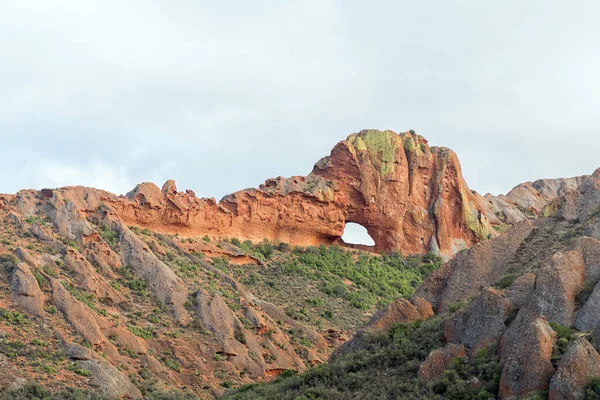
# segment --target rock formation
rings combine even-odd
[[[376,244],[367,250],[379,252],[427,253],[431,250],[448,258],[480,241],[493,237],[498,233],[492,226],[511,225],[539,215],[544,206],[582,181],[584,177],[539,181],[519,185],[506,196],[481,195],[470,191],[462,176],[461,166],[455,153],[448,148],[430,147],[424,138],[411,132],[397,134],[391,131],[364,130],[338,143],[329,155],[318,161],[309,175],[270,179],[256,189],[245,189],[226,196],[219,202],[213,199],[198,198],[193,191],[178,192],[174,181],[167,181],[160,190],[154,183],[141,183],[124,197],[118,197],[103,191],[78,187],[42,191],[42,196],[49,196],[49,216],[59,222],[69,220],[73,230],[62,234],[78,237],[89,234],[90,230],[85,221],[85,215],[96,212],[98,207],[108,206],[123,223],[165,233],[189,236],[234,237],[256,241],[268,240],[306,246],[311,245],[340,243],[346,223],[353,222],[365,227]],[[19,193],[16,202],[20,200],[26,193]]]
[[[449,257],[479,241],[493,236],[496,232],[487,220],[486,210],[464,181],[457,155],[448,148],[430,147],[424,138],[411,132],[397,134],[391,131],[366,130],[350,136],[336,145],[329,156],[319,160],[309,176],[269,179],[257,189],[246,189],[224,197],[221,201],[197,198],[193,191],[178,192],[174,181],[169,181],[160,189],[152,183],[141,183],[124,198],[104,192],[81,188],[66,188],[55,191],[45,191],[53,203],[60,203],[62,198],[73,200],[74,209],[57,207],[57,219],[72,219],[75,214],[93,212],[103,204],[109,206],[124,223],[159,232],[192,236],[235,237],[257,241],[265,239],[297,245],[316,245],[340,242],[346,223],[353,222],[365,227],[375,242],[374,251],[381,252],[425,253],[433,251]],[[79,215],[82,225],[74,227],[82,233],[87,229]]]
[[[445,312],[457,304],[469,304],[447,321],[445,332],[447,343],[464,346],[466,353],[473,357],[483,348],[498,352],[502,369],[499,391],[500,399],[521,399],[536,392],[549,390],[550,399],[584,398],[585,386],[600,374],[600,357],[595,349],[583,336],[591,334],[591,343],[596,343],[600,313],[597,306],[600,275],[600,211],[600,169],[592,175],[566,182],[578,182],[579,186],[571,191],[569,185],[562,191],[552,191],[545,199],[561,193],[558,197],[532,205],[540,217],[533,221],[522,220],[506,233],[492,240],[480,243],[456,257],[430,276],[418,290],[417,295],[431,302],[436,312]],[[580,331],[560,338],[571,326]],[[564,354],[560,354],[560,346],[567,346]],[[439,354],[445,354],[447,349],[440,349]]]

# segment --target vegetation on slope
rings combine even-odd
[[[417,376],[418,367],[431,351],[444,345],[443,328],[448,315],[438,315],[428,320],[396,325],[387,333],[375,333],[367,335],[363,346],[359,349],[346,354],[327,364],[318,366],[301,375],[288,374],[271,383],[247,385],[224,396],[227,400],[266,399],[299,400],[312,399],[436,399],[494,399],[497,392],[500,375],[499,358],[485,349],[471,360],[466,358],[456,360],[439,382],[424,382],[419,380]]]
[[[215,265],[233,275],[261,298],[283,305],[289,315],[318,329],[331,328],[354,331],[366,322],[378,307],[382,307],[401,297],[410,298],[424,279],[441,264],[440,258],[432,254],[424,255],[413,255],[405,257],[398,253],[387,255],[376,255],[354,250],[345,249],[339,246],[327,246],[288,249],[285,244],[274,247],[267,243],[253,245],[249,242],[240,243],[235,238],[230,243],[237,245],[247,253],[259,257],[263,256],[261,265],[250,264],[238,266],[217,259]]]
[[[262,342],[261,354],[268,365],[275,360],[272,350],[282,346],[277,340],[287,340],[290,354],[297,354],[308,367],[314,359],[325,362],[336,344],[349,337],[380,308],[399,297],[411,297],[417,287],[429,273],[439,266],[440,260],[434,256],[377,255],[335,246],[327,247],[290,248],[287,244],[241,242],[235,239],[195,238],[158,234],[146,229],[128,227],[145,245],[150,252],[181,278],[190,296],[185,309],[195,317],[189,326],[181,325],[132,266],[127,264],[105,273],[93,258],[100,254],[122,256],[122,238],[116,230],[93,219],[89,220],[99,237],[93,241],[63,240],[39,213],[21,225],[9,223],[5,213],[0,226],[0,346],[0,362],[6,361],[6,370],[16,370],[16,375],[0,374],[0,381],[9,383],[22,378],[33,384],[16,391],[0,391],[0,396],[15,398],[92,398],[90,382],[92,372],[81,368],[65,354],[59,333],[111,363],[118,358],[117,368],[148,398],[163,398],[163,392],[175,386],[186,387],[203,398],[256,380],[246,370],[233,365],[227,354],[221,354],[213,332],[197,316],[195,294],[201,288],[211,297],[220,296],[246,329],[257,336],[268,337],[276,330],[282,333],[274,343]],[[134,340],[124,341],[120,336],[109,334],[104,344],[92,344],[73,329],[59,309],[51,301],[53,280],[57,280],[85,311],[130,333],[148,348],[148,357],[130,345]],[[15,257],[18,248],[24,249],[34,257],[29,269],[46,296],[44,319],[48,323],[45,328],[34,318],[23,312],[12,300],[11,275],[18,261]],[[231,278],[239,282],[259,298],[280,307],[299,324],[278,318],[264,331],[253,327],[247,316],[247,301]],[[90,261],[96,268],[92,274],[96,282],[103,282],[123,296],[122,300],[110,301],[87,287],[80,267]],[[165,381],[160,374],[145,367],[146,357],[155,358],[159,364],[154,367],[173,375],[176,384]],[[300,326],[311,327],[330,342],[316,344],[309,332]],[[42,241],[30,232],[46,227],[52,240]],[[238,334],[234,339],[243,344],[248,338]],[[196,354],[200,345],[205,350],[202,358]],[[80,387],[81,393],[68,388]]]

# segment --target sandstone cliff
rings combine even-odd
[[[297,245],[333,244],[340,241],[347,221],[363,225],[374,240],[375,246],[371,250],[378,252],[426,253],[432,251],[450,257],[459,251],[496,234],[487,219],[485,209],[465,183],[456,154],[447,148],[430,147],[424,138],[411,132],[397,134],[391,131],[366,130],[350,136],[336,145],[329,156],[319,160],[308,176],[270,179],[258,188],[239,191],[225,197],[220,201],[198,198],[192,191],[178,192],[174,182],[169,181],[160,189],[152,183],[140,184],[124,198],[99,191],[87,196],[94,201],[78,201],[77,206],[82,212],[93,211],[102,203],[110,205],[118,217],[127,224],[165,233],[177,233],[188,236],[235,237],[257,241],[265,239]],[[89,191],[81,188],[64,188],[63,193]]]

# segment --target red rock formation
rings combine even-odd
[[[174,182],[168,181],[161,190],[151,182],[138,185],[125,199],[99,192],[94,196],[86,195],[80,209],[95,210],[97,199],[111,206],[126,224],[149,228],[155,231],[193,236],[235,237],[257,241],[267,239],[299,245],[316,245],[340,242],[347,222],[355,222],[364,226],[375,241],[374,251],[417,253],[435,251],[448,257],[480,240],[491,237],[494,233],[476,197],[469,190],[463,178],[459,161],[455,153],[446,148],[430,147],[424,138],[413,133],[397,134],[391,131],[366,130],[350,136],[336,145],[329,156],[319,160],[309,176],[269,179],[257,189],[246,189],[227,196],[218,203],[213,199],[199,199],[192,191],[178,192]],[[74,197],[64,192],[65,199]],[[82,190],[77,187],[64,190]]]

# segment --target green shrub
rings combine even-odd
[[[44,275],[39,269],[35,269],[33,272],[33,274],[37,281],[40,288],[46,287],[45,286],[48,284],[48,280]]]
[[[524,399],[527,400],[544,400],[548,399],[548,392],[544,391],[537,391],[535,392],[530,394]]]
[[[71,388],[59,391],[51,391],[36,383],[28,383],[22,388],[11,390],[0,391],[0,400],[29,400],[33,399],[38,400],[103,400],[106,398],[95,392],[76,388]]]
[[[24,323],[26,319],[25,315],[18,311],[12,311],[2,308],[0,308],[0,318],[2,318],[10,323],[14,325],[20,325]]]
[[[316,307],[320,307],[324,305],[324,303],[323,299],[316,297],[315,298],[311,298],[307,300],[308,303]]]
[[[334,318],[335,314],[330,310],[326,310],[321,313],[321,316],[329,320],[332,320]]]
[[[50,314],[56,314],[58,310],[57,311],[57,307],[53,305],[50,305],[45,307],[46,312],[48,312]]]
[[[273,255],[274,249],[271,243],[267,242],[264,242],[256,246],[257,251],[265,258],[268,259]]]
[[[585,398],[587,400],[600,400],[600,377],[596,377],[596,378],[591,379],[589,383],[586,387]]]
[[[92,372],[88,370],[80,368],[79,364],[77,363],[71,363],[67,365],[66,369],[77,374],[85,377],[89,377],[92,376]]]
[[[350,292],[347,297],[351,305],[356,308],[364,310],[368,310],[372,308],[377,302],[377,297],[371,293],[367,292]]]
[[[290,247],[289,243],[281,242],[277,247],[278,252],[287,253],[290,251]]]
[[[79,251],[81,251],[81,244],[79,241],[72,239],[62,239],[62,241],[65,245],[73,248]]]
[[[154,328],[150,327],[145,328],[130,324],[129,323],[128,328],[131,332],[140,337],[148,340],[153,339],[156,337],[156,331]]]
[[[59,274],[54,268],[49,266],[44,266],[43,269],[44,273],[54,278],[58,278]]]
[[[170,358],[167,357],[162,359],[163,362],[168,368],[177,372],[181,372],[181,366],[179,362],[177,360]]]
[[[507,273],[498,281],[497,286],[500,289],[504,289],[510,287],[514,282],[519,275],[520,274],[512,273]]]
[[[130,267],[123,267],[119,271],[123,277],[125,282],[125,286],[134,292],[142,296],[147,296],[148,294],[145,281],[136,277],[131,270]]]
[[[339,283],[328,283],[323,287],[323,291],[328,294],[331,295],[342,298],[346,298],[348,294],[348,290],[347,286],[343,283],[341,282],[337,282]]]
[[[557,340],[553,348],[551,359],[554,366],[557,366],[560,360],[564,354],[570,342],[576,339],[575,332],[573,329],[564,326],[556,322],[550,322],[551,327],[557,334]]]
[[[115,248],[117,245],[119,240],[119,236],[118,232],[112,229],[111,227],[107,226],[103,226],[100,230],[99,232],[101,236],[110,246],[110,247]]]

